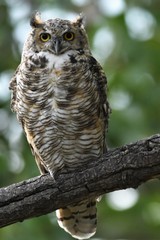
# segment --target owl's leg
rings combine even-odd
[[[57,179],[59,175],[67,174],[68,172],[64,167],[63,169],[57,170],[48,170],[49,173],[54,180],[56,180]]]

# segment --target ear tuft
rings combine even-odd
[[[35,12],[34,12],[31,18],[30,23],[31,27],[36,28],[42,27],[43,23],[43,21],[42,21],[40,13],[37,11]]]
[[[84,27],[85,23],[85,17],[82,13],[80,14],[79,15],[73,22],[73,24],[78,25],[80,27]]]

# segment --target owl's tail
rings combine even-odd
[[[64,230],[72,235],[72,237],[79,239],[87,239],[94,235],[96,231],[97,218],[96,217],[96,201],[95,199],[93,200],[89,200],[81,201],[80,203],[60,209],[57,210],[56,213],[60,227],[62,227]]]

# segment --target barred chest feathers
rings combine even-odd
[[[89,68],[89,59],[87,63],[86,56],[81,57],[81,54],[77,60],[72,51],[58,56],[48,53],[43,53],[27,56],[27,61],[22,62],[20,69],[21,73],[21,77],[18,77],[18,93],[19,99],[18,103],[19,113],[19,118],[22,122],[29,142],[37,148],[37,154],[41,154],[45,159],[45,164],[50,171],[51,174],[65,165],[71,168],[73,168],[79,164],[81,165],[81,161],[85,162],[101,155],[101,148],[96,146],[100,144],[103,145],[103,140],[102,129],[104,128],[102,120],[98,117],[99,105],[97,87],[95,83],[91,78]],[[52,147],[53,154],[48,155],[48,151],[50,152]],[[73,148],[75,149],[75,153],[73,155]],[[37,116],[35,119],[35,113]]]

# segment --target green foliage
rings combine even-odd
[[[21,1],[15,0],[11,1],[3,0],[0,4],[0,118],[0,187],[38,175],[39,173],[28,145],[14,114],[10,110],[9,106],[10,98],[8,87],[10,79],[17,67],[20,60],[20,54],[25,36],[24,30],[29,26],[29,18],[32,12],[37,9],[42,12],[42,17],[46,18],[57,17],[70,17],[72,13],[78,13],[83,12],[86,17],[86,27],[91,47],[94,54],[99,60],[103,66],[108,78],[109,92],[109,101],[112,109],[112,113],[110,117],[108,133],[108,143],[109,147],[116,147],[151,135],[159,132],[160,126],[160,112],[159,108],[160,84],[160,18],[159,11],[160,5],[159,1],[117,1],[125,4],[116,13],[101,6],[102,2],[108,4],[113,0],[101,1],[69,1],[59,0]],[[131,207],[127,209],[119,211],[114,208],[108,197],[103,197],[103,199],[98,205],[98,228],[95,238],[100,239],[159,239],[160,233],[160,206],[159,181],[152,181],[145,184],[138,189],[138,201]],[[0,239],[7,240],[18,240],[69,239],[73,239],[58,227],[54,213],[48,216],[44,216],[9,226],[0,230]],[[139,15],[136,14],[133,10],[139,11]]]

